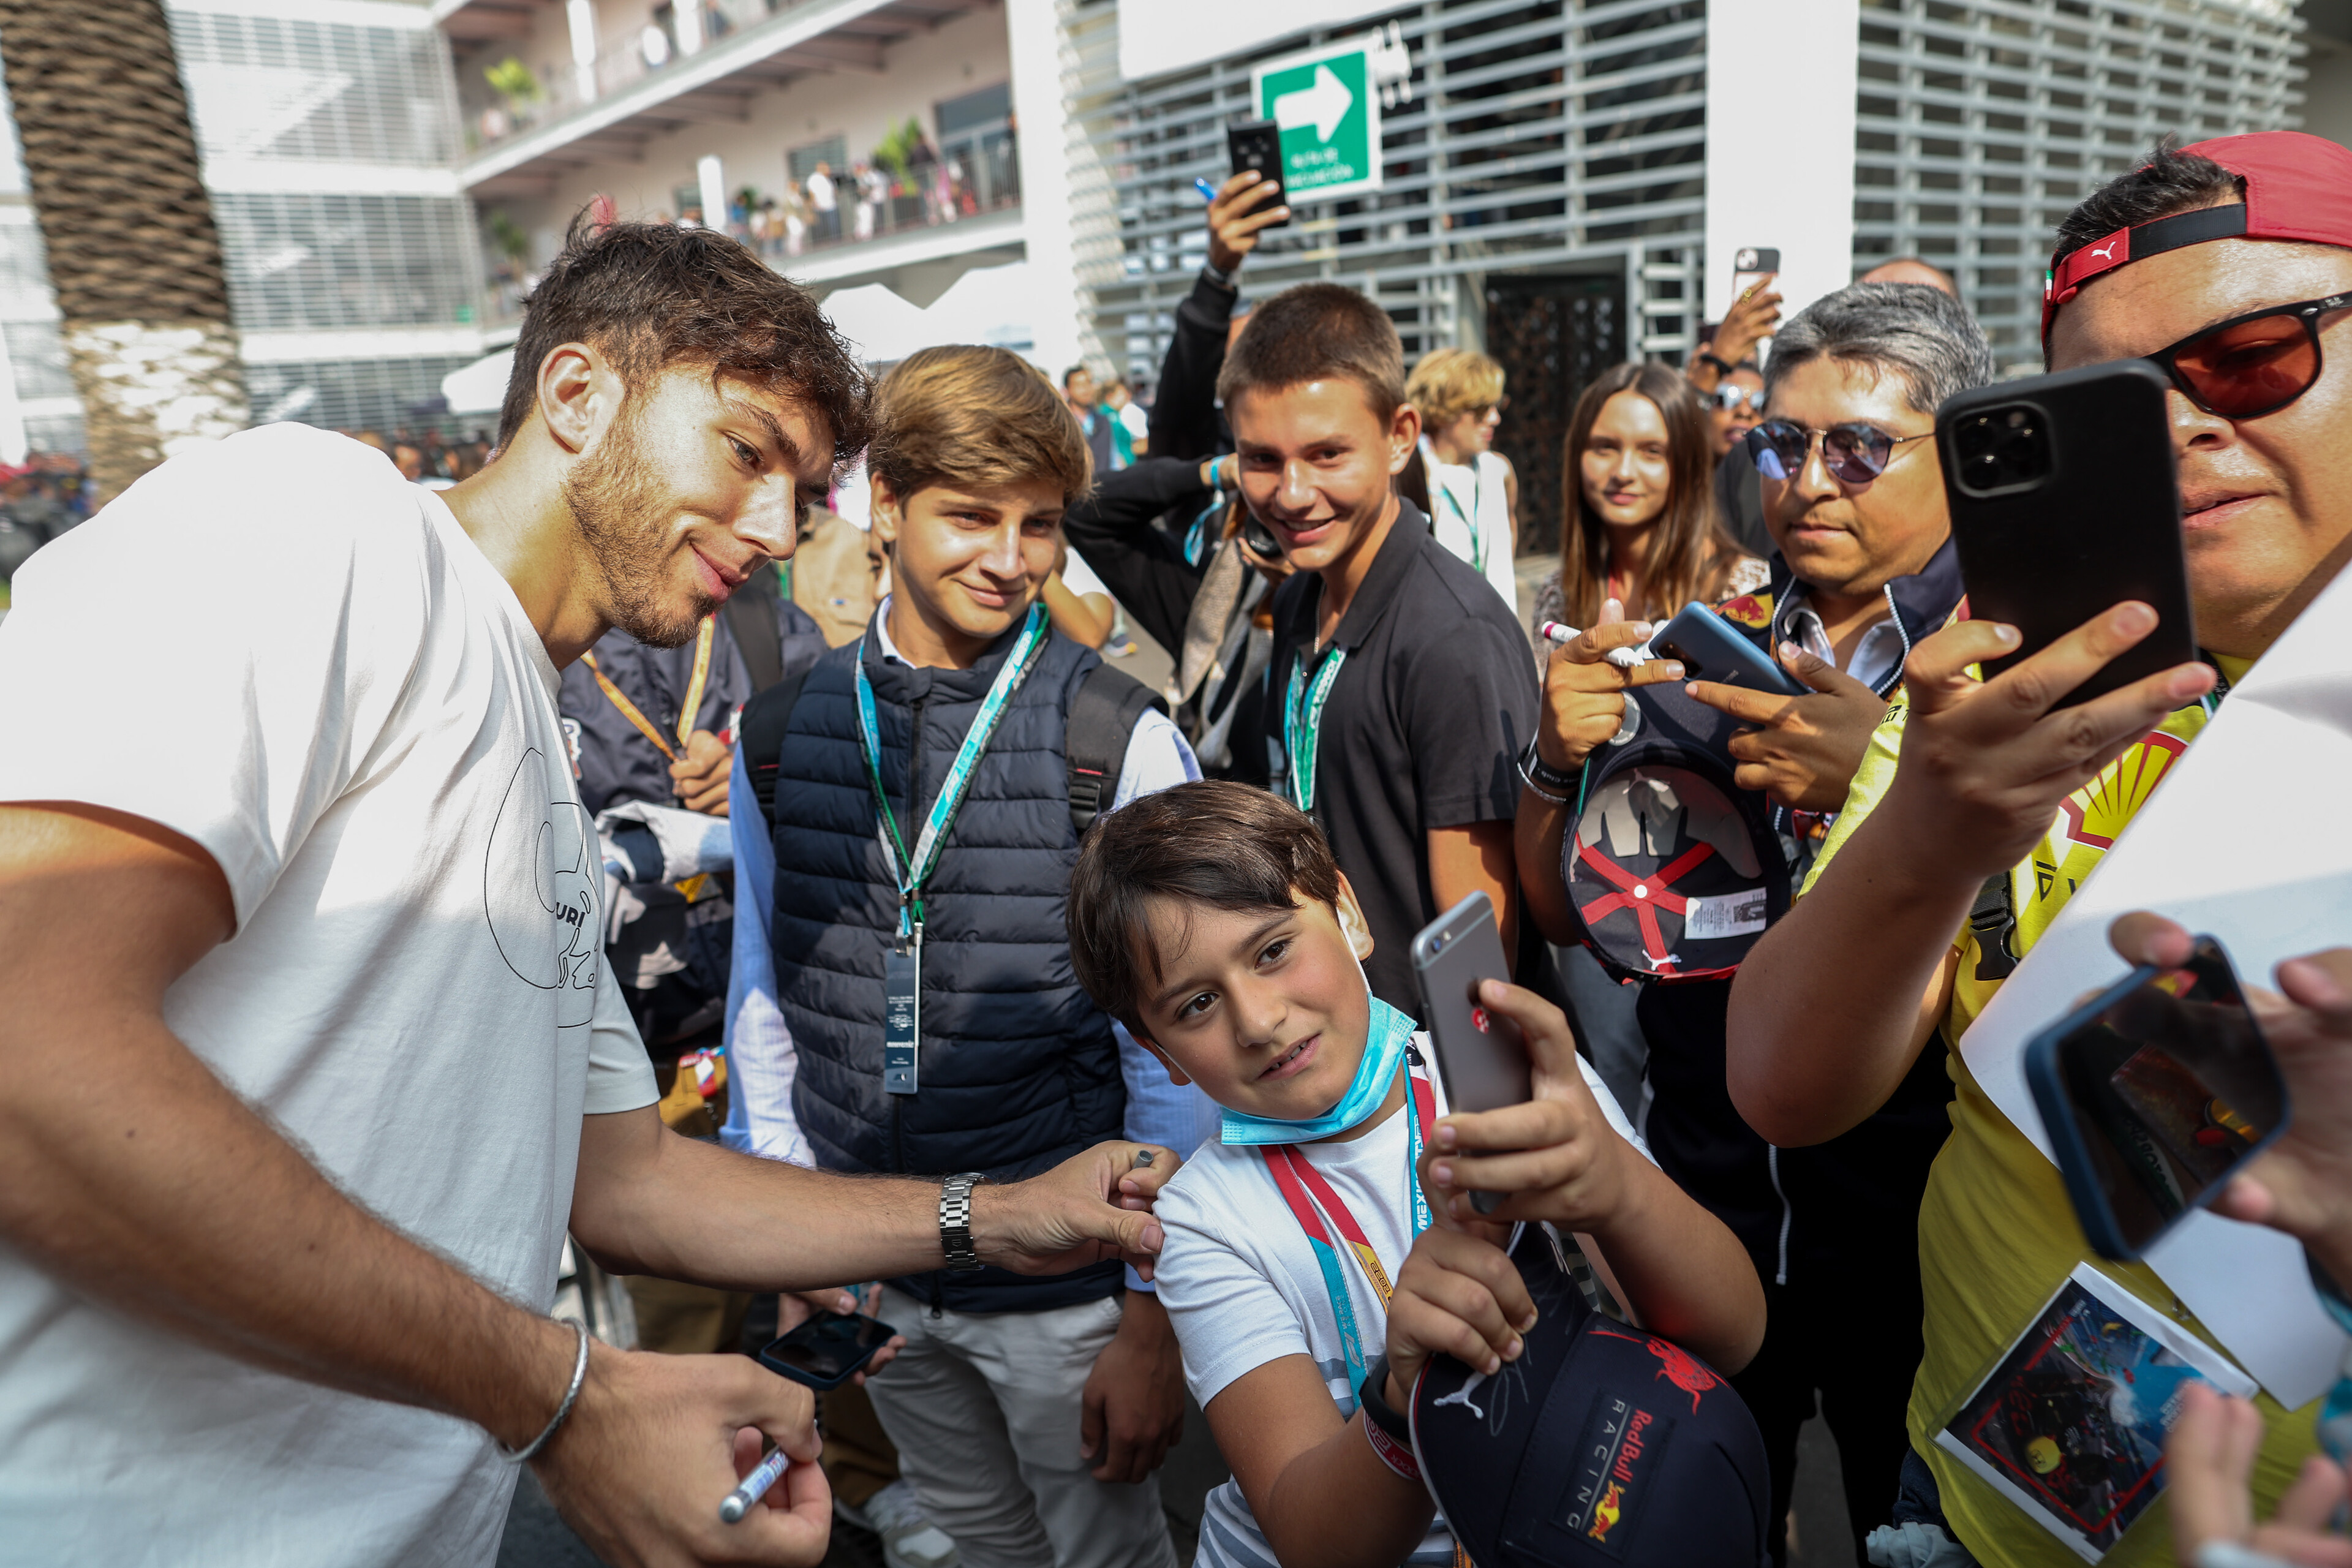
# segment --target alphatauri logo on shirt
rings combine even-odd
[[[527,751],[508,784],[486,854],[484,891],[487,922],[507,964],[522,980],[539,989],[556,993],[559,1028],[589,1024],[593,1018],[601,943],[601,858],[593,822],[545,754],[534,747]]]

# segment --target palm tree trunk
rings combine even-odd
[[[142,474],[179,451],[245,427],[248,410],[219,247],[163,0],[0,0],[0,53],[58,307],[71,373],[85,408],[91,479],[100,505]]]

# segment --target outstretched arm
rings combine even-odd
[[[2053,705],[2156,626],[2156,613],[2142,604],[2119,605],[1987,683],[1970,678],[1969,668],[2017,648],[2016,629],[1986,620],[1958,623],[1920,642],[1905,666],[1909,708],[1898,764],[1884,798],[1822,871],[1814,887],[1753,948],[1735,981],[1727,1021],[1727,1081],[1736,1106],[1759,1134],[1783,1147],[1818,1143],[1851,1129],[1886,1102],[1941,1017],[1954,967],[1953,943],[1984,880],[2014,866],[2049,827],[2064,798],[2103,770],[2170,711],[2210,689],[2213,675],[2201,664],[2175,667],[2075,707]]]
[[[163,1021],[164,992],[234,929],[230,889],[212,857],[189,838],[132,816],[77,804],[0,807],[0,946],[13,960],[0,993],[0,1234],[23,1258],[95,1302],[259,1367],[328,1387],[460,1416],[519,1448],[548,1424],[569,1385],[578,1344],[572,1330],[511,1303],[346,1198],[278,1129],[219,1081]],[[814,1564],[824,1555],[830,1508],[814,1465],[725,1539],[709,1503],[733,1486],[737,1433],[756,1426],[801,1459],[817,1455],[809,1394],[738,1358],[639,1357],[595,1347],[577,1408],[534,1465],[572,1521],[612,1558],[668,1561],[734,1548],[762,1563]],[[37,1091],[65,1042],[108,1094],[58,1099]]]

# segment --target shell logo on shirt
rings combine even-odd
[[[2091,846],[2102,851],[2110,848],[2122,830],[2185,751],[2188,742],[2159,731],[2152,731],[2088,784],[2066,798],[2062,806],[2066,820],[2062,830],[2074,843]]]
[[[601,950],[601,854],[592,820],[568,788],[568,769],[557,768],[538,748],[528,749],[512,774],[492,828],[485,860],[484,896],[486,918],[502,957],[516,975],[539,990],[556,992],[558,1028],[586,1025],[593,1019]]]

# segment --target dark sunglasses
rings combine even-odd
[[[2247,419],[2276,412],[2295,401],[2315,384],[2324,367],[2318,325],[2321,315],[2352,305],[2352,292],[2273,307],[2206,328],[2146,358],[2164,369],[2175,385],[2201,410],[2222,418]]]
[[[1792,479],[1801,471],[1814,440],[1820,441],[1823,462],[1832,475],[1844,483],[1860,485],[1871,482],[1886,471],[1896,447],[1929,437],[1932,432],[1901,437],[1865,422],[1844,422],[1816,432],[1786,418],[1772,418],[1749,429],[1743,438],[1760,476],[1776,480]]]

